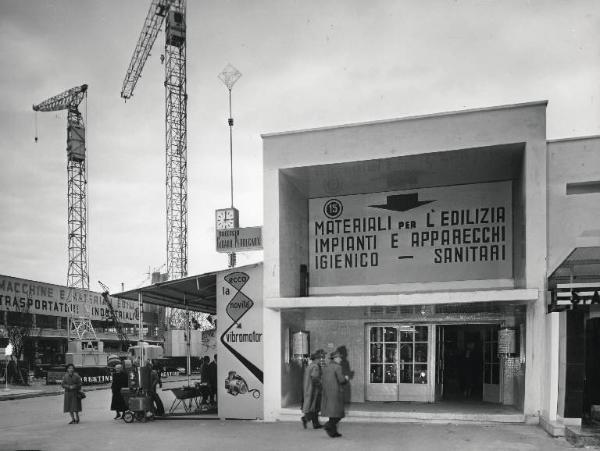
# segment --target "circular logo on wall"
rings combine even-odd
[[[331,219],[335,219],[339,217],[342,213],[343,209],[343,205],[339,200],[335,199],[330,199],[324,204],[323,211],[326,216]]]

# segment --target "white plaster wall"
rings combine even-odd
[[[298,296],[300,292],[300,264],[308,264],[308,202],[306,198],[293,184],[286,176],[280,174],[279,183],[280,196],[279,203],[279,254],[280,296]]]
[[[576,238],[585,232],[594,231],[600,235],[600,193],[566,195],[566,183],[600,181],[600,137],[590,137],[550,142],[548,144],[548,163],[549,167],[548,188],[549,209],[548,213],[549,231],[549,275],[563,261],[576,245]]]
[[[265,421],[276,421],[281,406],[281,382],[282,360],[280,357],[281,351],[281,316],[280,311],[263,307],[263,330],[265,339],[263,348],[264,352],[264,392],[263,417]]]

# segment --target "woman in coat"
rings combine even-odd
[[[303,415],[301,419],[304,428],[307,429],[307,422],[311,421],[314,429],[318,429],[324,427],[319,423],[318,416],[321,405],[322,377],[322,371],[319,363],[324,356],[324,351],[319,350],[311,355],[311,359],[309,364],[306,368],[304,373],[303,388],[303,402],[302,409]]]
[[[121,393],[121,388],[126,388],[128,385],[128,381],[127,374],[123,370],[122,364],[117,364],[115,367],[115,371],[112,378],[111,391],[112,391],[111,410],[116,410],[116,415],[113,419],[117,419],[121,418],[123,412],[127,410],[127,406]]]
[[[65,390],[63,411],[69,413],[71,417],[69,424],[79,423],[79,413],[82,409],[81,404],[81,400],[78,394],[80,392],[82,384],[81,377],[74,371],[75,369],[73,364],[67,364],[67,370],[62,381],[62,386]]]
[[[322,377],[323,389],[321,415],[329,417],[329,421],[325,424],[324,428],[330,437],[341,437],[337,430],[337,425],[345,415],[344,412],[344,389],[343,385],[347,383],[348,379],[348,375],[343,375],[341,366],[342,358],[339,351],[336,351],[331,354],[332,361],[324,368]]]

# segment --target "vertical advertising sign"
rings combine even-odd
[[[263,418],[263,344],[262,299],[262,263],[223,271],[217,274],[217,299],[218,373],[218,413],[221,418],[254,419]]]

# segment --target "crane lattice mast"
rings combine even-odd
[[[67,164],[68,186],[68,268],[67,272],[68,304],[70,316],[69,336],[73,332],[78,339],[97,339],[94,329],[91,323],[89,312],[85,306],[79,309],[79,303],[75,305],[76,289],[89,290],[89,281],[87,251],[87,179],[86,156],[85,127],[84,119],[78,108],[80,104],[87,95],[88,86],[84,84],[70,89],[33,106],[34,111],[45,112],[67,110]]]
[[[187,276],[187,99],[186,66],[186,0],[152,0],[150,7],[132,57],[122,86],[121,97],[126,100],[132,97],[134,89],[140,77],[143,68],[162,25],[166,20],[164,54],[165,76],[166,140],[166,180],[167,270],[169,280]]]

